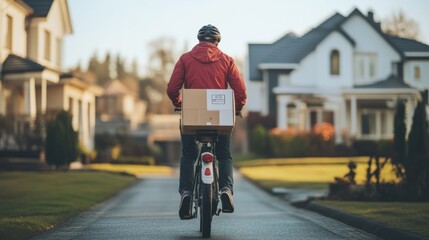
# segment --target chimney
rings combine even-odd
[[[370,22],[371,23],[377,28],[380,30],[381,30],[381,24],[380,22],[376,22],[374,19],[374,12],[372,10],[368,10],[367,15],[367,17]]]
[[[374,23],[374,12],[371,10],[370,9],[367,13],[367,17],[370,21]]]

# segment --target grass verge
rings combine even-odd
[[[360,157],[358,158],[304,158],[282,159],[263,159],[243,161],[238,164],[241,173],[266,190],[270,190],[274,187],[280,187],[300,189],[327,189],[330,183],[334,181],[334,177],[343,176],[348,170],[346,165],[351,159],[357,163],[356,176],[356,181],[362,184],[365,180],[368,157]],[[429,231],[427,227],[429,220],[429,203],[379,202],[368,202],[334,201],[321,200],[316,203],[330,207],[388,224],[394,227],[412,232],[429,238]],[[395,176],[390,165],[386,165],[381,174],[385,181],[396,181]]]
[[[425,237],[425,238],[429,238],[429,230],[426,225],[429,221],[429,203],[392,202],[362,202],[340,201],[333,201],[321,200],[316,203],[329,207],[337,209],[377,221],[386,223],[397,228],[407,230]]]
[[[356,176],[357,183],[364,183],[366,179],[367,162],[368,158],[364,157],[359,157],[355,158],[302,158],[280,159],[252,160],[240,163],[240,172],[247,177],[264,187],[270,188],[275,187],[295,188],[306,189],[328,189],[329,183],[334,182],[334,177],[343,177],[348,171],[347,164],[351,159],[357,163]],[[386,165],[381,174],[383,181],[395,181],[396,178],[390,165]]]
[[[38,233],[52,228],[70,217],[100,201],[104,200],[131,183],[135,180],[133,177],[117,174],[98,172],[0,172],[0,239],[26,239]]]

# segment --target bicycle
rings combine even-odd
[[[218,209],[219,200],[218,169],[216,162],[215,151],[215,146],[218,139],[217,130],[198,130],[195,135],[195,139],[198,144],[198,157],[194,165],[193,192],[193,200],[192,198],[190,209],[193,209],[191,216],[193,218],[198,218],[198,212],[200,212],[200,230],[203,238],[209,238],[211,235],[211,229],[212,217],[215,215],[219,216],[221,209]],[[175,112],[180,112],[182,108],[175,108]]]
[[[195,139],[198,144],[198,157],[194,163],[193,194],[190,209],[193,209],[191,216],[191,218],[198,218],[198,210],[200,213],[200,231],[202,234],[203,238],[209,238],[211,235],[211,228],[212,218],[214,215],[219,216],[222,211],[218,206],[220,201],[219,178],[217,161],[215,153],[215,149],[218,138],[218,134],[216,130],[196,130]],[[235,115],[242,118],[241,112],[236,112]],[[182,108],[175,108],[175,112],[180,112]]]

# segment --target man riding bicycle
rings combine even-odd
[[[182,55],[176,64],[167,87],[167,93],[174,106],[180,108],[181,104],[180,90],[184,87],[186,89],[227,89],[229,85],[234,92],[236,112],[239,114],[246,102],[246,90],[244,82],[232,58],[222,52],[217,46],[221,39],[221,35],[218,29],[214,26],[209,24],[201,28],[197,35],[199,42],[191,51]],[[179,210],[179,215],[181,219],[190,219],[191,213],[190,203],[192,200],[192,187],[194,172],[194,162],[198,154],[198,150],[194,135],[189,135],[181,134],[182,146],[182,156],[180,164],[180,175],[179,192],[181,195],[181,200]],[[234,211],[233,194],[233,169],[230,145],[230,135],[219,135],[216,147],[216,155],[218,159],[219,169],[219,187],[221,191],[222,212],[231,213]]]

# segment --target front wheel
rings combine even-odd
[[[211,184],[202,184],[202,201],[200,209],[201,220],[200,225],[201,223],[202,236],[205,238],[209,238],[211,234],[212,211],[212,195],[213,193]]]

